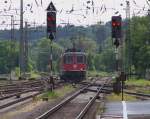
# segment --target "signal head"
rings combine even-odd
[[[112,27],[112,38],[121,38],[121,31],[122,33],[121,28],[122,24],[121,23],[122,21],[121,16],[112,16],[112,23],[111,21]]]

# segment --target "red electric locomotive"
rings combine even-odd
[[[77,50],[73,48],[74,49],[70,49],[66,50],[64,54],[62,55],[61,60],[61,67],[60,65],[61,72],[61,76],[60,76],[62,80],[74,82],[84,80],[86,77],[86,71],[87,67],[86,60],[86,56],[85,52],[77,51]]]

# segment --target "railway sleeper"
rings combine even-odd
[[[86,89],[86,91],[88,91],[96,93],[98,92],[98,90],[92,89]],[[107,90],[103,89],[102,89],[101,93],[103,93],[110,94],[111,92]]]

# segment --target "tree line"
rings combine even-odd
[[[59,72],[59,67],[60,57],[66,48],[71,48],[75,43],[76,48],[85,51],[87,55],[88,70],[93,70],[109,72],[113,72],[115,69],[115,56],[113,43],[111,37],[111,23],[109,22],[104,25],[98,24],[86,27],[78,26],[78,27],[70,25],[64,27],[58,26],[57,31],[57,39],[52,43],[53,51],[53,62],[54,66],[53,69],[55,72]],[[126,52],[130,52],[131,56],[129,60],[129,54],[124,54],[124,58],[128,63],[131,59],[131,68],[133,73],[141,74],[141,77],[145,75],[146,71],[150,69],[150,20],[149,16],[144,16],[142,17],[133,17],[130,21],[130,37],[131,41],[129,42],[126,38],[126,49],[125,47]],[[50,39],[40,37],[40,39],[30,43],[29,48],[28,69],[27,67],[28,72],[32,71],[49,72],[50,52]],[[18,62],[19,52],[19,44],[17,40],[15,42],[11,42],[7,40],[0,40],[0,73],[9,73],[9,69],[14,69],[19,66],[19,60]],[[126,26],[122,28],[125,32]],[[126,68],[129,69],[129,65],[126,65]],[[130,44],[130,50],[128,49]]]

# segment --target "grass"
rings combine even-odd
[[[67,85],[66,85],[62,88],[60,90],[56,90],[56,93],[61,97],[66,95],[66,94],[71,92],[74,91],[75,88],[70,84],[69,84]]]
[[[48,97],[50,99],[55,99],[59,97],[59,95],[54,91],[50,92],[50,91],[46,92],[41,96],[44,97]]]
[[[150,81],[142,79],[138,79],[132,78],[130,79],[125,82],[127,86],[128,84],[129,86],[132,85],[137,86],[141,86],[145,87],[146,86],[150,86]]]
[[[143,89],[141,90],[143,91],[139,90],[137,92],[146,94],[150,94],[150,90]]]
[[[150,94],[150,81],[149,80],[141,79],[132,78],[130,79],[125,82],[127,86],[128,84],[129,87],[127,88],[133,92],[142,93],[146,94]]]
[[[111,75],[110,74],[106,72],[98,71],[88,71],[88,76],[92,76],[90,77],[94,76],[92,77],[97,76],[102,76],[103,77]]]
[[[103,101],[102,103],[98,104],[97,115],[100,115],[105,112],[104,103]]]
[[[41,76],[39,74],[32,71],[31,74],[30,78],[33,79],[35,79]]]
[[[117,95],[113,93],[110,95],[109,95],[106,97],[107,101],[122,101],[122,95],[120,94],[121,95]],[[127,101],[133,101],[137,100],[136,97],[131,96],[127,94],[124,94],[124,100]]]
[[[59,89],[57,89],[51,92],[52,91],[48,91],[43,94],[40,98],[40,99],[46,97],[49,99],[47,100],[54,100],[64,96],[69,93],[73,91],[74,89],[74,87],[73,86],[68,84],[69,85],[66,85],[63,87]]]

